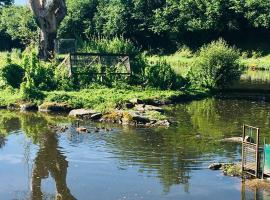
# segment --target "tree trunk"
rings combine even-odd
[[[53,57],[54,51],[54,42],[57,36],[57,29],[64,18],[67,12],[67,10],[65,0],[50,0],[50,3],[47,2],[47,0],[29,0],[31,7],[32,10],[34,14],[39,27],[41,29],[40,33],[39,46],[39,58],[45,60],[47,60]]]
[[[39,58],[47,60],[48,59],[53,57],[54,51],[54,42],[56,38],[57,34],[55,33],[49,33],[44,30],[41,30],[40,33],[39,48]]]

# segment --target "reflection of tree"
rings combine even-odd
[[[0,149],[3,148],[6,142],[6,139],[4,135],[0,135]]]
[[[66,179],[67,174],[68,162],[65,157],[60,151],[58,147],[58,141],[57,134],[50,132],[49,124],[57,122],[66,122],[67,118],[63,117],[47,115],[40,113],[31,113],[29,112],[25,113],[2,110],[0,117],[0,130],[3,135],[0,135],[0,149],[5,143],[5,137],[14,131],[20,130],[24,132],[27,137],[31,138],[32,142],[39,145],[39,150],[34,161],[34,165],[32,173],[32,199],[42,199],[48,194],[42,194],[41,189],[41,180],[48,177],[49,173],[53,179],[54,179],[56,183],[57,195],[57,199],[67,200],[71,200],[75,199],[71,194],[67,186]],[[24,160],[28,160],[29,155],[25,155],[26,159]],[[29,149],[29,144],[24,147]]]
[[[66,180],[68,164],[66,157],[62,154],[58,148],[58,142],[57,135],[53,133],[49,133],[43,136],[45,137],[40,142],[40,148],[35,159],[34,164],[32,175],[32,198],[36,200],[37,199],[42,199],[41,184],[41,180],[48,177],[49,173],[54,179],[56,183],[57,195],[57,199],[59,198],[65,200],[73,200],[75,199],[70,192],[67,186]]]
[[[224,134],[231,133],[237,129],[237,125],[228,126],[228,120],[220,121],[225,113],[220,111],[221,108],[217,107],[215,102],[202,100],[204,101],[196,101],[189,104],[183,104],[175,108],[172,113],[179,124],[168,129],[157,129],[153,130],[143,129],[138,131],[137,129],[127,129],[120,133],[116,133],[113,137],[107,138],[107,142],[114,154],[119,155],[119,158],[124,161],[123,163],[127,165],[131,164],[139,166],[141,172],[154,173],[160,180],[164,187],[164,191],[168,192],[171,186],[181,184],[185,185],[185,191],[188,192],[189,188],[189,179],[191,175],[191,170],[207,167],[202,165],[208,160],[212,160],[214,156],[221,158],[224,156],[236,160],[236,153],[240,153],[239,149],[234,145],[221,144],[218,140],[224,138]],[[226,155],[228,151],[232,155]]]

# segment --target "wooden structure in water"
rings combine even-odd
[[[242,151],[242,171],[248,173],[253,176],[257,178],[258,178],[260,170],[260,146],[259,148],[260,140],[260,130],[259,128],[247,125],[243,125],[243,132]]]
[[[132,71],[131,72],[130,57],[131,55],[125,54],[121,54],[99,53],[80,53],[77,52],[73,53],[69,53],[69,55],[65,57],[61,64],[60,65],[64,64],[68,67],[70,76],[83,73],[87,73],[87,71],[91,71],[93,74],[102,76],[111,75],[117,76],[120,77],[128,77],[131,75]]]

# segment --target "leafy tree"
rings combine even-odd
[[[29,8],[25,6],[11,6],[9,7],[3,8],[1,11],[0,26],[0,30],[4,31],[14,40],[20,40],[23,44],[27,45],[31,43],[32,42],[37,41],[38,37],[37,30],[37,26],[34,18]]]
[[[12,5],[14,2],[13,0],[0,0],[0,8],[6,6]]]
[[[61,24],[58,31],[59,33],[59,37],[72,38],[81,38],[85,39],[88,36],[90,36],[94,34],[95,30],[93,18],[97,11],[97,8],[99,0],[67,0],[67,8],[68,10],[67,15]]]

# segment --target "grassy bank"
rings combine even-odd
[[[41,104],[45,102],[65,103],[74,108],[91,108],[102,112],[114,109],[118,106],[122,105],[129,100],[137,98],[145,102],[150,101],[156,101],[161,103],[161,104],[181,101],[194,99],[208,95],[207,92],[201,91],[178,91],[168,90],[148,89],[144,89],[136,87],[129,88],[125,89],[113,88],[107,88],[103,87],[105,88],[86,89],[78,91],[73,91],[69,92],[65,91],[56,91],[44,92],[44,98],[42,99],[35,100],[36,104]],[[0,90],[0,106],[7,106],[11,104],[19,104],[22,102],[22,98],[18,90]]]
[[[155,62],[160,59],[165,61],[169,64],[170,64],[176,73],[181,75],[185,77],[190,68],[192,64],[195,60],[196,56],[195,54],[186,54],[177,52],[177,53],[171,55],[159,56],[150,56],[146,58],[151,62]],[[256,70],[270,70],[270,55],[260,56],[247,57],[242,55],[239,60],[242,66],[243,66],[247,69]]]

